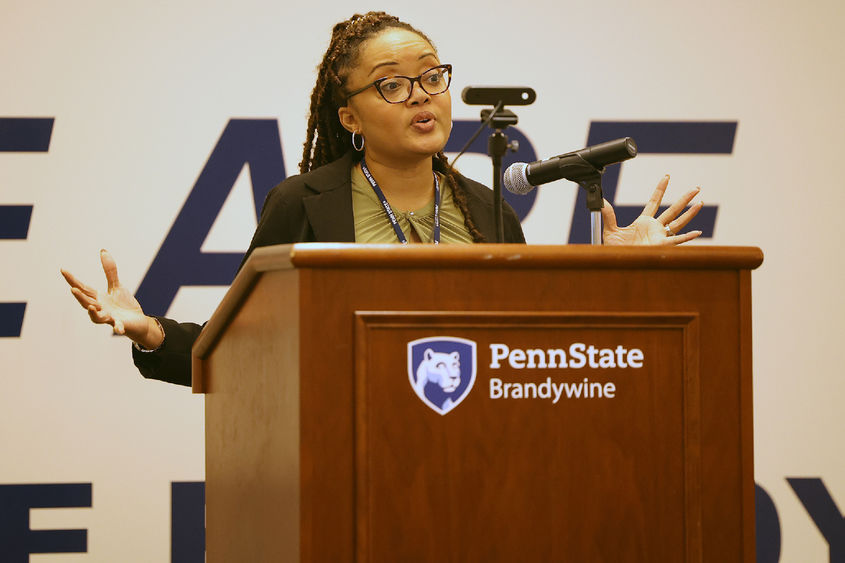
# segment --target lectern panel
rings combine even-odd
[[[357,555],[359,561],[660,561],[701,561],[700,406],[698,318],[695,314],[507,312],[396,312],[356,312],[356,469]]]
[[[541,247],[526,245],[300,245],[255,249],[195,345],[194,389],[206,395],[207,556],[209,561],[456,561],[685,561],[754,562],[754,511],[750,275],[763,259],[759,249],[708,247]]]

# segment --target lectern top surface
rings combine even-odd
[[[227,326],[265,276],[276,278],[297,272],[310,278],[341,275],[346,290],[350,279],[385,274],[391,278],[383,290],[392,284],[413,283],[413,278],[400,282],[395,279],[395,275],[414,276],[421,271],[439,274],[435,277],[455,286],[455,276],[476,276],[499,276],[499,284],[513,284],[513,276],[541,276],[547,286],[551,276],[579,276],[579,283],[588,283],[580,276],[589,272],[593,275],[621,273],[624,280],[650,272],[657,274],[675,271],[701,274],[748,270],[754,269],[762,263],[763,255],[759,248],[702,246],[676,247],[610,247],[582,245],[536,245],[512,244],[433,245],[427,244],[398,245],[299,243],[258,248],[252,253],[194,345],[193,354],[195,358],[203,358],[211,352]],[[199,381],[195,364],[194,382]],[[441,301],[437,301],[438,308],[446,305]],[[473,299],[479,297],[473,288]],[[503,282],[502,276],[510,278]]]
[[[481,268],[589,268],[612,269],[629,267],[657,269],[754,269],[762,263],[763,252],[757,247],[705,246],[615,246],[492,244],[454,245],[385,245],[337,243],[299,243],[259,248],[255,250],[246,265],[257,272],[288,268],[353,268],[370,267],[388,264],[403,267],[429,267],[470,269]]]

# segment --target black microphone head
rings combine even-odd
[[[637,145],[631,137],[625,137],[593,145],[577,152],[577,154],[598,168],[617,163],[633,158],[637,155]]]
[[[508,167],[504,174],[503,183],[507,190],[513,193],[521,195],[529,193],[535,186],[531,185],[527,178],[527,171],[528,163],[517,162]]]
[[[633,138],[629,137],[624,137],[623,141],[626,151],[630,158],[633,158],[637,156],[638,150],[637,146]]]

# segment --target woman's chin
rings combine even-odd
[[[386,150],[376,152],[383,154],[383,158],[398,161],[418,160],[431,157],[444,149],[448,138],[441,135],[428,135],[426,136],[407,139],[402,142],[395,143]],[[372,146],[368,150],[373,151]]]
[[[449,138],[442,135],[430,134],[422,138],[415,139],[413,143],[414,152],[420,155],[433,155],[443,150],[448,139]]]

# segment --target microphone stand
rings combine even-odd
[[[496,243],[504,243],[502,200],[502,162],[504,154],[509,150],[514,151],[518,150],[518,141],[509,142],[503,131],[506,127],[517,124],[518,120],[517,116],[509,110],[501,109],[491,116],[495,109],[485,109],[481,111],[481,118],[483,122],[489,119],[489,125],[493,130],[488,140],[488,155],[492,158],[493,170],[494,216],[496,232]]]
[[[581,184],[587,191],[587,207],[590,212],[591,218],[591,245],[602,245],[602,222],[600,209],[603,207],[603,197],[600,176],[598,182],[587,185]]]
[[[571,164],[566,166],[566,178],[577,183],[586,190],[586,207],[590,213],[591,225],[591,245],[602,245],[602,229],[601,210],[603,206],[603,196],[601,180],[605,167],[596,167],[579,155],[579,162]]]

